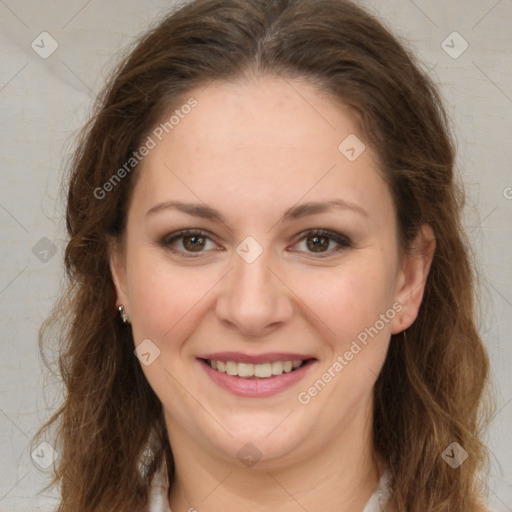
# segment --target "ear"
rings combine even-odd
[[[112,276],[116,292],[116,303],[118,306],[122,304],[124,308],[129,317],[129,305],[126,281],[126,260],[123,242],[111,236],[108,241],[109,263]]]
[[[409,250],[404,254],[397,277],[395,292],[395,301],[399,303],[402,308],[395,317],[392,322],[391,330],[392,334],[396,334],[408,328],[416,320],[423,297],[426,282],[436,247],[436,242],[434,233],[432,229],[429,225],[425,224],[421,226],[415,239],[412,243]]]

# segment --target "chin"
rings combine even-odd
[[[287,418],[288,412],[279,416],[262,412],[235,418],[231,423],[227,418],[224,422],[226,429],[233,437],[226,435],[207,440],[228,458],[237,458],[244,466],[257,463],[260,468],[266,468],[284,465],[292,461],[306,446],[307,435],[304,429],[291,422],[291,417]],[[211,431],[204,433],[211,436]]]

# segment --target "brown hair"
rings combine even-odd
[[[436,249],[418,317],[404,335],[393,335],[385,364],[375,386],[373,444],[389,464],[392,480],[388,511],[463,512],[476,510],[482,490],[477,474],[488,462],[487,450],[480,440],[487,415],[483,400],[489,371],[487,354],[475,326],[473,265],[460,218],[464,195],[454,176],[455,151],[442,103],[435,86],[400,42],[377,20],[347,0],[198,0],[181,6],[141,37],[134,48],[124,57],[98,99],[93,116],[82,131],[71,167],[66,219],[70,240],[64,256],[69,286],[42,329],[41,343],[55,324],[61,327],[60,375],[66,386],[65,401],[37,435],[57,426],[56,448],[59,454],[52,483],[61,483],[62,499],[59,512],[134,511],[145,504],[152,475],[165,457],[172,482],[173,462],[160,402],[150,387],[133,352],[132,331],[119,321],[108,255],[108,238],[123,233],[128,201],[137,173],[135,169],[109,187],[108,198],[97,193],[130,158],[164,114],[177,107],[194,87],[216,80],[235,80],[254,74],[304,78],[347,106],[356,115],[387,179],[395,202],[402,250],[406,250],[423,223],[431,226],[436,236]],[[467,460],[455,470],[440,455],[454,441],[469,453]]]

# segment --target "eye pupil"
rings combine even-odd
[[[320,252],[316,250],[319,249],[325,249],[328,247],[329,243],[328,237],[315,235],[315,236],[308,237],[308,240],[312,240],[313,241],[313,245],[312,245],[308,243],[308,247],[311,248],[315,249],[314,252]],[[320,241],[318,240],[323,240],[324,242],[323,244],[318,242]]]

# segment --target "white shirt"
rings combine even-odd
[[[142,512],[172,512],[168,504],[167,497],[169,486],[165,464],[164,464],[159,472],[156,473],[152,483],[150,493],[148,505]],[[388,469],[381,476],[378,487],[365,506],[363,512],[382,512],[384,504],[389,494],[389,486],[390,474]]]

